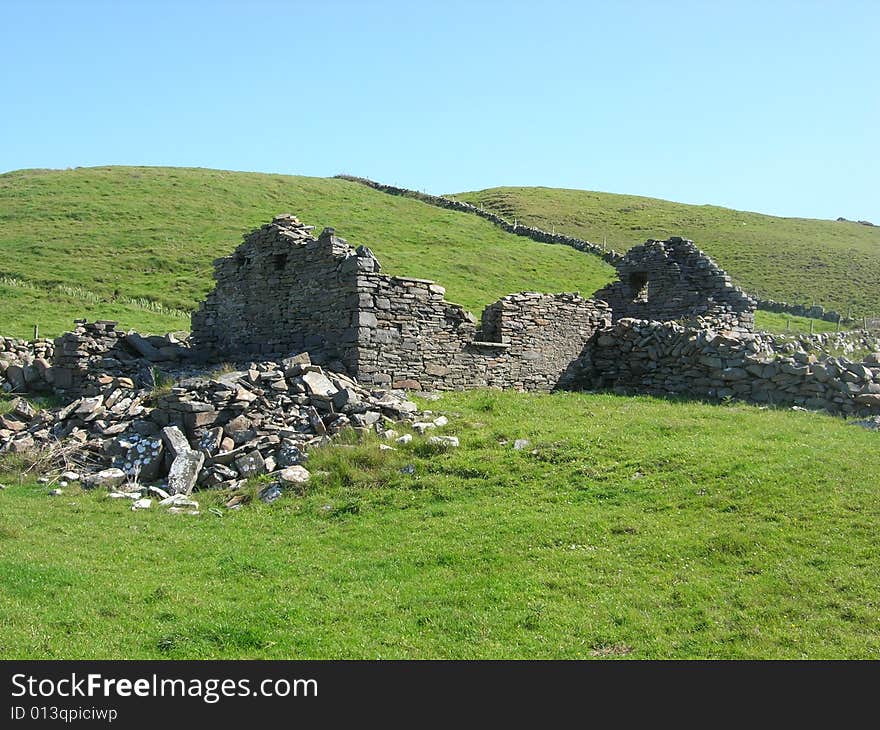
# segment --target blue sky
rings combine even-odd
[[[347,172],[440,194],[503,185],[542,185],[630,193],[793,216],[865,218],[880,224],[880,143],[880,0],[824,2],[553,2],[317,2],[76,1],[0,0],[0,170],[121,164],[195,166],[324,176]]]

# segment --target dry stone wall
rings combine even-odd
[[[481,331],[484,339],[497,340],[509,346],[510,363],[507,378],[514,387],[530,390],[547,390],[572,387],[578,372],[584,365],[580,360],[584,353],[584,347],[599,330],[611,324],[611,312],[609,306],[601,300],[583,298],[577,294],[545,294],[527,292],[507,296],[486,308],[483,314]]]
[[[9,392],[43,391],[52,389],[51,361],[53,356],[53,344],[50,340],[40,339],[30,342],[0,336],[0,389]]]
[[[596,255],[612,265],[616,264],[623,256],[619,253],[589,241],[560,233],[552,232],[510,221],[495,213],[472,204],[441,196],[432,195],[413,190],[380,183],[366,178],[341,174],[334,177],[354,182],[391,195],[413,198],[437,207],[473,214],[489,221],[509,233],[528,238],[537,242],[565,245],[580,251]]]
[[[831,357],[820,359],[811,354],[779,355],[772,339],[759,334],[737,333],[686,327],[673,322],[653,322],[623,318],[595,338],[590,365],[584,369],[582,382],[589,387],[660,394],[696,396],[716,399],[735,398],[759,403],[799,405],[808,408],[843,414],[880,412],[880,356],[872,355],[862,364]]]
[[[460,389],[478,387],[506,387],[529,390],[549,390],[565,386],[571,377],[571,365],[580,355],[584,344],[597,329],[611,320],[604,302],[587,301],[576,294],[541,294],[528,292],[510,295],[486,308],[480,329],[473,317],[461,307],[443,300],[444,288],[430,281],[378,275],[362,275],[357,279],[361,307],[357,375],[359,381],[421,389]]]
[[[615,265],[623,258],[623,254],[586,240],[509,221],[501,216],[483,208],[442,196],[432,195],[413,190],[380,183],[366,178],[342,174],[334,177],[360,184],[390,195],[410,197],[435,206],[476,215],[491,222],[509,233],[526,237],[537,242],[562,244],[583,252],[599,256],[608,263]],[[816,304],[796,304],[765,298],[753,294],[749,295],[756,303],[759,309],[774,312],[781,312],[835,322],[851,321],[840,313]]]
[[[357,308],[356,282],[357,256],[346,242],[328,228],[316,239],[310,234],[314,227],[303,225],[292,215],[282,215],[248,235],[233,254],[214,261],[216,286],[192,317],[192,339],[194,346],[218,359],[281,355],[308,351],[316,363],[339,361],[350,369],[355,364],[357,328],[354,318]]]
[[[154,367],[160,370],[174,370],[197,358],[187,344],[178,340],[171,334],[145,336],[133,331],[123,332],[116,330],[117,322],[106,320],[91,322],[77,319],[75,328],[55,339],[50,375],[55,391],[60,395],[71,398],[83,395],[93,395],[104,388],[110,378],[125,378],[135,387],[151,387],[155,385]]]

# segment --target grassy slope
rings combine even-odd
[[[838,329],[836,323],[827,321],[789,315],[784,313],[778,313],[759,310],[755,314],[755,325],[757,329],[770,332],[814,333],[825,332],[833,332]],[[845,324],[841,329],[848,329]]]
[[[843,312],[852,304],[854,314],[880,314],[880,228],[870,228],[855,223],[776,217],[706,205],[695,206],[642,197],[564,189],[503,187],[455,195],[457,199],[478,203],[505,216],[530,224],[600,242],[606,237],[609,247],[622,251],[647,239],[679,235],[691,238],[729,272],[739,285],[764,297],[799,303],[819,303]]]
[[[171,308],[192,310],[211,286],[212,260],[233,250],[243,234],[281,212],[293,212],[310,225],[332,226],[353,244],[367,244],[378,254],[386,272],[436,280],[447,287],[447,296],[479,314],[483,307],[501,296],[523,289],[591,293],[613,278],[613,269],[596,259],[559,246],[540,245],[508,235],[476,217],[441,210],[410,199],[393,197],[341,180],[194,169],[109,167],[56,171],[34,170],[0,174],[0,275],[24,281],[26,286],[3,285],[0,302],[0,333],[30,336],[35,320],[48,335],[68,329],[73,316],[120,318],[124,325],[155,331],[188,328],[187,318],[141,308],[113,297],[147,298]],[[97,302],[66,295],[55,287],[60,284],[85,288]]]
[[[323,472],[306,496],[287,496],[272,506],[257,505],[219,518],[207,512],[194,518],[158,512],[132,514],[126,504],[71,490],[62,498],[46,497],[47,487],[24,484],[0,492],[0,655],[6,658],[183,657],[590,657],[592,652],[632,650],[631,657],[880,657],[880,567],[875,556],[880,494],[868,476],[880,470],[877,435],[818,414],[585,394],[531,395],[479,392],[447,395],[432,407],[454,415],[446,430],[462,437],[462,448],[439,456],[420,446],[382,453],[373,445],[315,451],[310,468]],[[529,437],[536,452],[511,450],[510,442]],[[415,477],[398,471],[407,462],[417,465]]]

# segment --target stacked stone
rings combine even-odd
[[[705,325],[749,333],[754,327],[755,301],[733,284],[729,276],[709,257],[697,248],[692,241],[678,237],[673,237],[664,241],[650,240],[629,250],[617,266],[619,281],[593,295],[608,302],[612,308],[614,320],[633,318],[660,321],[676,320],[685,323]]]
[[[828,356],[821,360],[810,354],[781,355],[773,348],[773,340],[759,335],[690,328],[676,324],[623,319],[597,337],[592,352],[592,371],[584,373],[584,381],[594,387],[615,389],[620,392],[636,391],[657,394],[674,394],[721,399],[731,397],[759,403],[790,404],[841,414],[880,412],[880,356],[872,356],[862,364]]]
[[[50,390],[52,386],[51,360],[53,356],[53,346],[51,340],[39,339],[31,342],[0,336],[0,388],[7,392],[24,392],[35,391],[40,392]]]
[[[74,330],[65,333],[55,339],[55,355],[53,363],[55,384],[57,389],[64,394],[76,395],[85,387],[90,376],[107,353],[115,348],[123,335],[115,330],[117,322],[101,320],[90,323],[85,320],[76,320]]]
[[[757,308],[766,311],[791,314],[795,316],[801,316],[833,322],[837,322],[850,321],[836,310],[827,310],[821,305],[792,304],[782,301],[778,301],[766,298],[755,298]]]
[[[365,273],[357,278],[358,305],[357,320],[358,328],[357,377],[364,382],[417,389],[435,387],[443,382],[448,388],[465,387],[477,380],[486,384],[491,380],[494,363],[489,361],[499,353],[494,351],[477,367],[470,361],[479,356],[475,354],[470,358],[461,357],[476,338],[477,323],[474,317],[460,306],[444,301],[445,289],[429,280],[389,276],[373,273]]]
[[[853,331],[816,333],[811,335],[807,334],[775,334],[763,333],[762,336],[773,343],[774,350],[782,354],[793,355],[797,353],[815,354],[820,356],[827,355],[842,355],[851,360],[856,360],[859,353],[865,354],[880,352],[880,337],[877,333],[862,330]]]
[[[185,380],[157,399],[151,390],[136,388],[132,379],[100,376],[97,382],[102,388],[94,395],[79,397],[62,408],[36,412],[25,400],[17,400],[9,413],[0,417],[0,450],[16,453],[59,446],[66,450],[65,461],[74,461],[87,472],[96,473],[115,468],[126,478],[148,483],[167,475],[171,493],[188,493],[194,486],[236,488],[242,479],[287,468],[304,460],[308,449],[346,428],[385,432],[392,423],[415,418],[418,408],[399,391],[367,389],[345,375],[325,371],[311,363],[306,353],[282,361],[253,363],[247,370]]]
[[[82,395],[93,395],[102,388],[99,379],[103,376],[132,378],[137,384],[147,387],[154,385],[152,366],[171,369],[183,362],[193,359],[193,354],[187,343],[178,340],[174,335],[144,336],[132,331],[125,333],[116,330],[117,322],[102,320],[90,323],[84,320],[76,320],[76,328],[56,338],[52,370],[52,376],[55,388],[59,395],[70,398]]]
[[[572,363],[580,356],[587,339],[609,319],[607,305],[572,294],[551,295],[528,292],[510,295],[489,306],[484,312],[480,330],[472,315],[459,306],[445,301],[443,287],[431,281],[364,273],[358,277],[359,316],[357,375],[362,381],[413,389],[462,389],[478,387],[500,387],[547,391],[565,385]]]
[[[250,233],[233,253],[214,262],[215,287],[192,317],[192,340],[197,347],[217,359],[232,359],[250,356],[275,357],[306,350],[319,362],[349,365],[354,354],[356,330],[350,319],[356,304],[354,277],[356,264],[343,265],[356,254],[346,242],[327,228],[317,240],[310,233],[314,227],[304,225],[294,216],[287,214],[275,217],[272,222]]]
[[[507,386],[522,390],[548,391],[557,388],[569,388],[576,382],[583,365],[580,359],[584,354],[584,347],[596,331],[609,326],[611,321],[611,311],[606,303],[598,300],[585,300],[578,293],[544,294],[533,292],[524,292],[507,296],[487,307],[482,316],[481,335],[483,339],[497,341],[508,345],[508,367],[506,375]]]

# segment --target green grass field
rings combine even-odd
[[[795,218],[783,218],[707,205],[696,206],[643,197],[577,190],[534,187],[503,187],[453,195],[457,199],[481,205],[512,220],[584,238],[623,251],[648,238],[663,239],[674,234],[692,239],[730,273],[736,283],[751,293],[781,301],[806,304],[818,303],[846,314],[851,305],[855,316],[880,314],[880,227],[872,228],[855,223]]]
[[[879,436],[828,416],[755,407],[588,394],[533,395],[480,391],[447,395],[424,406],[448,414],[462,448],[439,452],[420,439],[391,453],[351,440],[313,452],[308,466],[315,476],[306,493],[228,513],[218,493],[198,493],[203,513],[197,517],[128,510],[130,505],[72,487],[51,498],[19,459],[0,458],[0,581],[0,658],[614,658],[879,658],[880,574],[875,547],[880,497],[870,476],[880,469]],[[45,336],[68,330],[74,317],[112,318],[144,331],[188,330],[187,313],[210,289],[211,260],[234,249],[242,234],[284,211],[374,249],[388,272],[438,280],[449,297],[475,312],[502,295],[521,290],[593,292],[613,277],[613,269],[592,256],[506,234],[484,221],[340,180],[173,168],[95,168],[64,171],[24,171],[0,175],[0,334],[29,337],[36,322]],[[812,288],[818,302],[840,272],[807,264],[793,242],[851,247],[853,274],[847,286],[876,292],[874,232],[818,221],[785,222],[786,242],[768,252],[756,245],[779,219],[688,206],[660,215],[660,200],[624,212],[618,196],[606,196],[571,224],[588,226],[603,199],[618,201],[606,212],[619,234],[571,229],[621,249],[663,232],[690,235],[726,266],[724,242],[765,286],[745,287],[773,295],[772,285]],[[810,320],[758,312],[759,328],[809,332]],[[545,219],[563,230],[550,194]],[[740,236],[739,215],[758,233]],[[833,239],[825,231],[849,231],[853,239]],[[527,450],[512,450],[516,438],[531,440]],[[815,331],[835,329],[833,323],[813,322]]]
[[[309,467],[317,475],[306,493],[216,516],[203,509],[219,497],[202,493],[203,513],[199,517],[129,511],[128,504],[69,489],[63,497],[46,497],[47,489],[7,473],[0,499],[0,654],[5,658],[475,658],[698,658],[880,658],[880,564],[875,557],[880,495],[871,476],[880,470],[879,435],[818,414],[589,394],[526,395],[491,391],[447,395],[429,406],[452,417],[445,431],[461,436],[462,448],[435,454],[418,438],[409,448],[381,453],[374,442],[314,451]],[[512,450],[516,437],[532,441],[528,450]],[[415,464],[414,476],[399,472],[405,464]]]
[[[808,333],[833,332],[837,330],[836,323],[827,321],[789,315],[785,314],[758,310],[755,314],[755,325],[756,329],[769,332],[782,333],[788,332],[793,333]],[[841,325],[841,331],[850,328],[846,325]]]
[[[447,287],[447,297],[479,315],[485,305],[506,294],[523,290],[578,291],[587,297],[614,277],[613,269],[596,258],[559,246],[539,244],[506,233],[474,216],[442,210],[408,198],[389,196],[345,180],[178,168],[105,167],[61,171],[27,170],[0,175],[0,334],[30,338],[37,323],[42,335],[53,336],[71,328],[73,317],[118,319],[122,325],[150,333],[189,329],[188,314],[211,287],[212,260],[233,250],[244,233],[268,221],[276,212],[295,212],[306,222],[320,227],[332,225],[353,244],[366,243],[377,252],[387,272],[437,280]],[[776,332],[785,328],[785,321],[760,313],[758,325]],[[625,249],[645,238],[640,232],[627,231],[613,244]],[[794,318],[796,328],[809,332],[809,320]],[[810,282],[808,276],[785,270],[785,277]],[[816,321],[816,331],[834,326]]]
[[[332,226],[353,244],[367,244],[378,254],[386,272],[436,280],[447,288],[447,297],[479,314],[484,306],[504,295],[522,290],[594,292],[614,277],[613,269],[597,259],[560,246],[537,244],[505,233],[477,217],[446,211],[407,198],[395,198],[343,180],[195,169],[110,167],[61,171],[29,170],[0,175],[0,274],[1,278],[0,330],[4,335],[31,336],[34,322],[48,335],[68,330],[75,316],[118,318],[123,326],[156,332],[188,328],[188,318],[166,310],[192,310],[211,287],[212,260],[233,251],[244,234],[282,212],[293,212],[311,226]],[[151,307],[138,306],[136,300],[150,300]]]

